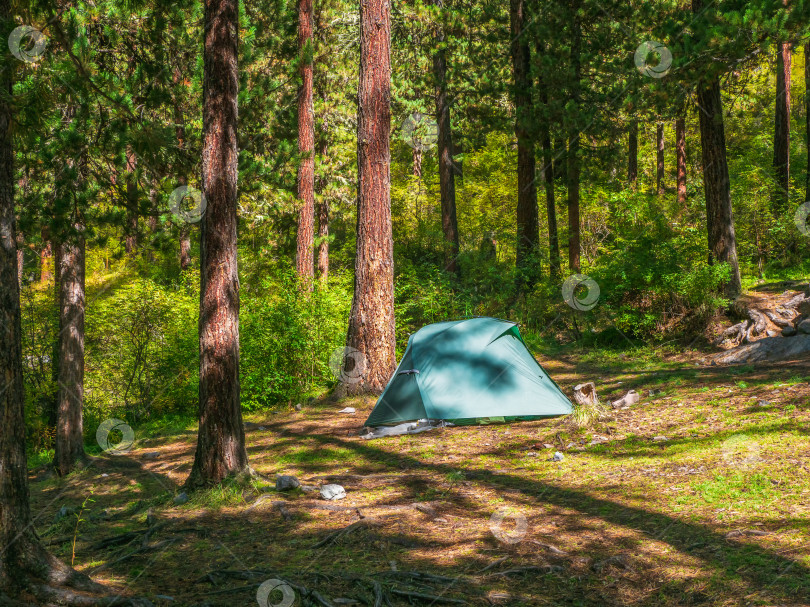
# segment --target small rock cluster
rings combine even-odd
[[[796,311],[800,314],[792,321],[792,323],[782,329],[782,336],[787,337],[791,337],[800,334],[810,334],[810,297],[805,300],[796,307]]]

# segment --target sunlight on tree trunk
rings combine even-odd
[[[237,132],[238,116],[238,0],[205,0],[204,13],[205,32],[204,47],[203,148],[203,191],[208,205],[202,219],[201,238],[201,284],[199,334],[200,358],[198,439],[193,466],[185,485],[189,488],[217,484],[226,478],[247,471],[248,465],[240,399],[239,362],[239,282],[237,266],[237,170],[238,148]]]
[[[298,96],[298,149],[300,157],[298,170],[297,185],[299,210],[297,236],[296,270],[302,286],[308,290],[312,290],[314,273],[314,215],[315,211],[314,190],[314,117],[313,94],[313,7],[312,0],[298,0],[299,38],[299,58],[301,62],[300,70],[302,81]]]
[[[364,372],[358,380],[345,386],[349,393],[381,393],[396,368],[393,275],[393,249],[390,190],[390,0],[369,0],[360,4],[360,59],[358,105],[357,162],[358,166],[357,242],[354,289],[347,336],[347,346],[358,350],[365,359]],[[353,373],[354,360],[346,356],[345,363],[349,376]]]

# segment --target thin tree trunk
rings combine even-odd
[[[780,41],[777,45],[777,61],[774,144],[773,166],[776,181],[772,195],[772,208],[775,215],[782,215],[787,212],[790,174],[790,155],[789,151],[790,131],[791,44]]]
[[[676,154],[677,186],[677,202],[680,209],[686,202],[686,138],[685,118],[679,117],[675,121],[676,139]]]
[[[360,60],[358,102],[358,173],[357,244],[355,268],[354,291],[347,336],[347,347],[358,350],[362,359],[361,369],[355,369],[357,356],[345,358],[344,372],[353,379],[344,386],[349,393],[380,393],[395,370],[395,331],[393,277],[393,247],[390,196],[390,0],[368,0],[360,3]]]
[[[550,273],[551,280],[555,282],[560,278],[562,270],[557,221],[555,195],[554,152],[551,141],[550,119],[547,114],[540,119],[540,142],[542,146],[542,152],[543,160],[541,174],[545,190],[549,245]],[[548,113],[549,107],[548,89],[540,75],[537,83],[538,93],[541,109]],[[538,40],[536,48],[538,55],[545,50]]]
[[[706,204],[709,252],[710,260],[722,263],[728,263],[731,269],[731,276],[724,289],[726,296],[734,298],[741,292],[741,280],[736,248],[736,239],[734,227],[722,110],[722,101],[719,81],[716,77],[710,81],[698,84],[697,101],[700,123],[704,189]],[[692,0],[697,14],[701,0]]]
[[[562,183],[567,184],[567,143],[565,139],[559,138],[554,139],[554,162],[553,171],[556,179],[559,179]]]
[[[414,177],[421,178],[422,176],[422,163],[423,155],[422,150],[417,147],[412,148],[412,173]]]
[[[298,172],[298,197],[300,206],[298,220],[296,267],[298,277],[305,289],[312,290],[314,274],[314,215],[315,211],[314,190],[314,116],[313,93],[313,7],[312,0],[298,0],[299,36],[299,54],[302,81],[298,97],[298,149],[301,157]]]
[[[85,459],[83,436],[85,309],[85,243],[81,221],[74,224],[74,233],[65,237],[61,243],[59,274],[60,295],[59,300],[60,328],[60,344],[56,433],[54,466],[58,474],[65,475]]]
[[[322,286],[326,285],[328,281],[329,269],[329,204],[324,195],[317,204],[318,222],[317,270],[318,279]]]
[[[186,222],[182,222],[179,228],[179,237],[180,245],[179,262],[181,271],[187,270],[191,264],[191,256],[190,227]],[[175,96],[173,100],[173,105],[176,136],[178,144],[178,152],[182,155],[185,149],[186,138],[184,117],[177,91],[175,89]],[[184,162],[182,160],[178,164],[179,171],[178,180],[180,187],[188,185]],[[175,68],[173,72],[173,82],[176,88],[182,81],[181,73],[179,69]]]
[[[805,136],[807,149],[810,150],[810,41],[804,45],[804,53],[805,71],[804,75],[805,87]],[[805,193],[805,201],[810,200],[810,153],[807,153],[807,159]]]
[[[44,285],[48,283],[52,276],[53,248],[49,235],[49,231],[43,228],[41,233],[43,244],[40,254],[40,284]]]
[[[656,148],[657,152],[656,157],[656,187],[657,193],[660,197],[665,194],[664,179],[664,124],[659,122],[656,129]]]
[[[532,112],[529,35],[525,30],[528,19],[526,0],[510,0],[510,19],[512,42],[511,50],[515,92],[515,106],[516,110],[515,131],[517,142],[517,228],[516,261],[520,289],[531,289],[538,277],[539,261],[539,229],[536,184],[534,143],[529,130]]]
[[[632,186],[636,185],[638,176],[638,119],[634,119],[630,122],[628,138],[628,180]]]
[[[322,165],[320,174],[316,180],[316,212],[318,221],[316,263],[317,276],[322,288],[328,285],[329,268],[329,202],[326,196],[327,187],[329,179],[327,173]],[[322,5],[319,1],[315,14],[315,35],[320,48],[326,48],[326,26],[324,20]],[[324,116],[321,123],[319,138],[319,155],[322,160],[322,164],[326,162],[329,146],[329,130],[328,117]],[[321,78],[315,78],[314,83],[319,97],[326,107],[327,95],[325,68],[329,66],[324,66],[324,68],[316,70]]]
[[[445,38],[443,29],[440,24],[436,38],[437,50],[433,59],[433,64],[436,92],[436,118],[438,125],[438,160],[439,168],[442,227],[445,240],[445,270],[455,274],[459,273],[458,259],[459,249],[459,236],[456,209],[455,180],[453,161],[453,146],[450,113],[450,104],[447,91],[447,73],[446,52],[443,45]],[[443,0],[434,0],[435,6],[441,9],[443,5]]]
[[[199,397],[199,430],[194,462],[186,486],[190,488],[220,483],[224,478],[249,471],[240,399],[239,358],[239,284],[237,263],[238,87],[238,0],[204,0],[203,146],[202,167],[203,189],[207,204],[201,227],[201,286],[199,332],[200,352]]]
[[[568,160],[567,166],[568,190],[568,220],[569,270],[573,273],[580,273],[580,165],[579,152],[580,146],[579,131],[576,124],[572,124],[569,129]],[[580,89],[581,67],[581,22],[578,13],[578,0],[572,2],[573,15],[571,47],[571,62],[572,78],[570,86],[572,103],[578,112]]]
[[[134,254],[138,246],[138,194],[136,174],[137,164],[137,158],[132,148],[128,146],[126,152],[126,201],[127,221],[125,239],[125,251],[128,256]]]
[[[16,254],[17,260],[17,274],[18,286],[21,291],[22,285],[22,280],[24,269],[24,239],[21,233],[18,233],[16,237],[17,245],[17,250]]]

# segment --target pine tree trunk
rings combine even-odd
[[[515,92],[515,106],[516,110],[515,131],[517,142],[517,183],[518,187],[517,206],[517,226],[516,265],[518,272],[519,288],[524,289],[531,289],[539,275],[539,229],[536,184],[534,143],[529,129],[533,111],[532,105],[531,88],[529,36],[524,30],[528,20],[526,0],[510,0],[510,19],[512,42],[511,50]]]
[[[554,143],[554,162],[553,171],[556,179],[558,179],[567,186],[567,143],[565,139],[555,138]]]
[[[328,240],[329,234],[329,205],[324,196],[317,204],[318,222],[317,270],[318,279],[322,286],[326,285],[328,281],[329,269],[329,244]]]
[[[772,209],[775,215],[781,216],[787,212],[790,172],[790,156],[789,152],[790,128],[791,45],[780,41],[777,45],[777,61],[775,115],[774,146],[773,164],[775,177],[774,189],[772,193]]]
[[[85,337],[85,243],[82,223],[74,224],[74,233],[64,238],[60,245],[59,288],[60,340],[56,437],[55,445],[54,466],[58,474],[65,475],[85,459],[83,440],[84,367]]]
[[[298,172],[298,197],[300,206],[298,220],[296,267],[298,276],[303,288],[311,290],[314,276],[314,215],[315,211],[314,190],[314,116],[313,93],[313,9],[312,0],[298,0],[299,36],[299,57],[302,63],[300,68],[302,81],[298,97],[298,149],[301,157]]]
[[[199,430],[194,462],[186,486],[190,488],[216,484],[230,476],[246,472],[248,465],[240,400],[239,359],[239,287],[237,255],[238,64],[238,0],[204,0],[203,147],[202,168],[203,190],[207,204],[201,227],[201,286],[199,332],[200,354],[199,395]]]
[[[12,110],[8,102],[12,89],[12,71],[4,64],[0,69],[0,547],[0,604],[15,604],[11,600],[19,598],[26,604],[46,604],[42,594],[51,592],[55,584],[86,590],[101,588],[86,577],[70,569],[46,552],[37,538],[30,512],[25,431],[21,335],[20,293],[16,278],[17,270],[16,257],[13,173],[13,153],[11,132]],[[11,13],[9,0],[0,0],[0,30],[5,34],[9,29]]]
[[[17,250],[16,254],[17,262],[17,273],[18,287],[21,291],[22,285],[22,280],[24,269],[24,240],[22,234],[18,233],[16,237],[17,245]]]
[[[542,147],[543,159],[541,174],[545,191],[549,244],[550,276],[552,281],[557,281],[560,277],[562,272],[557,221],[555,195],[554,152],[551,141],[549,120],[546,116],[540,123],[540,142]],[[549,101],[548,91],[543,80],[538,78],[537,86],[539,100],[542,108],[548,112]],[[544,50],[538,41],[536,48],[538,55]]]
[[[29,559],[31,547],[37,541],[31,523],[29,504],[27,459],[25,445],[25,433],[20,304],[19,297],[15,216],[14,209],[13,156],[11,132],[12,112],[7,100],[11,98],[11,69],[5,66],[0,71],[0,547],[0,604],[6,592],[13,596],[22,588],[21,578],[27,573],[22,568]],[[6,33],[5,25],[10,16],[9,0],[0,0],[0,25]]]
[[[810,41],[804,45],[804,53],[805,71],[804,75],[805,85],[805,140],[807,149],[810,150]],[[805,201],[810,201],[810,153],[807,153],[807,159],[805,193]]]
[[[190,228],[188,224],[184,222],[180,225],[179,236],[180,245],[179,262],[181,271],[187,270],[191,264],[191,255]],[[184,115],[176,90],[173,102],[173,106],[176,136],[178,144],[178,150],[181,155],[185,148],[186,139]],[[185,174],[185,169],[182,162],[178,166],[179,170],[178,181],[181,187],[187,185],[187,178]],[[176,87],[183,81],[179,69],[175,69],[173,73],[173,82]]]
[[[664,183],[664,127],[663,123],[658,123],[656,130],[656,148],[657,152],[656,157],[656,188],[658,196],[663,196],[665,192]]]
[[[459,236],[456,209],[455,180],[453,161],[453,146],[450,113],[450,106],[447,90],[447,74],[446,53],[443,45],[445,37],[441,25],[435,41],[438,49],[435,54],[433,63],[436,92],[436,118],[438,126],[438,167],[439,171],[442,225],[445,241],[445,270],[455,274],[459,273],[458,259],[459,249]],[[441,9],[443,5],[443,0],[434,0],[434,5]]]
[[[579,131],[576,124],[570,126],[569,135],[567,171],[568,195],[568,220],[569,270],[573,273],[580,272],[580,166],[579,152],[580,146]],[[573,9],[571,51],[571,64],[572,78],[570,86],[571,94],[571,101],[578,112],[580,89],[581,67],[581,41],[582,35],[580,18],[577,12],[579,2],[575,0],[572,4]]]
[[[715,78],[709,82],[699,83],[697,94],[698,110],[700,121],[704,190],[706,202],[709,252],[712,261],[730,264],[732,274],[724,290],[727,297],[736,297],[741,291],[741,280],[736,248],[736,239],[733,218],[722,109],[722,101],[719,80]],[[693,7],[701,1],[695,0]]]
[[[638,119],[634,119],[630,122],[628,138],[628,180],[631,185],[636,185],[638,176]]]
[[[676,159],[677,181],[677,202],[680,208],[686,203],[686,133],[685,118],[681,117],[676,119],[675,127],[676,131]]]
[[[412,175],[417,178],[422,178],[422,162],[423,154],[421,149],[414,147],[412,151]]]
[[[133,150],[128,146],[126,152],[126,203],[127,219],[125,239],[125,251],[128,256],[134,254],[138,246],[138,193],[136,177],[137,158]]]
[[[393,275],[393,247],[390,196],[390,0],[368,0],[360,3],[360,60],[358,102],[358,176],[357,241],[354,288],[346,345],[357,350],[365,357],[361,374],[354,370],[355,358],[346,357],[345,372],[358,380],[345,386],[349,393],[381,393],[396,368]]]
[[[40,284],[44,285],[48,283],[52,276],[53,247],[47,230],[43,229],[41,233],[43,241],[43,245],[40,251]]]

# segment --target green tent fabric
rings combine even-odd
[[[480,317],[471,319],[437,323],[425,326],[410,337],[405,354],[365,424],[369,426],[394,425],[421,419],[445,420],[457,424],[477,424],[538,419],[570,414],[572,410],[571,403],[531,354],[524,342],[515,323],[493,318]]]

